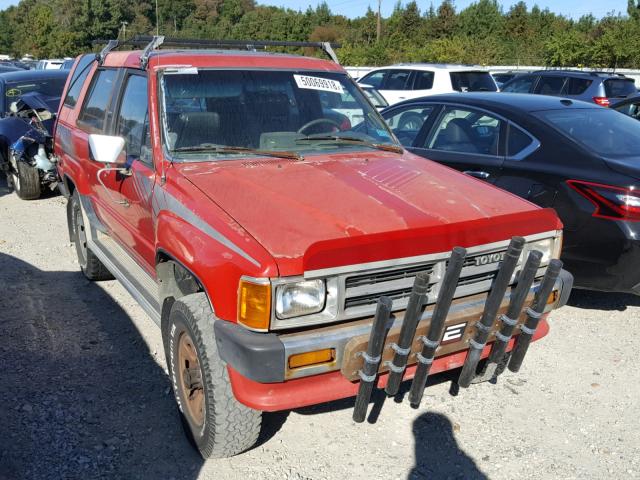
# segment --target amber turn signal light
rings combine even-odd
[[[335,349],[324,349],[322,350],[314,351],[291,355],[288,360],[288,364],[290,369],[298,368],[332,362],[335,358]]]
[[[264,331],[268,330],[270,324],[271,310],[271,286],[269,281],[254,281],[245,279],[241,279],[239,284],[238,299],[238,310],[237,317],[239,323],[251,329],[256,330]]]
[[[553,304],[556,303],[559,297],[559,291],[557,290],[553,290],[555,291],[552,291],[547,300],[547,305]]]

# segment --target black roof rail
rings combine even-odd
[[[150,52],[161,47],[192,49],[214,48],[219,49],[232,49],[255,50],[259,48],[264,49],[268,47],[275,47],[320,48],[333,62],[340,64],[334,49],[342,47],[339,43],[322,42],[283,41],[263,40],[227,40],[170,38],[162,36],[143,36],[137,35],[130,39],[121,41],[108,40],[108,46],[115,42],[115,46],[111,47],[105,54],[117,47],[126,46],[144,48],[143,56],[146,52],[145,68]],[[104,44],[107,40],[94,40],[92,44]],[[157,40],[162,37],[161,41]],[[141,56],[141,63],[143,59]]]

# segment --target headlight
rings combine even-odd
[[[324,280],[311,280],[277,286],[276,294],[276,317],[283,319],[306,315],[322,311],[325,305],[326,289]]]
[[[527,244],[526,253],[527,257],[530,251],[536,250],[542,253],[541,265],[545,265],[549,263],[550,259],[555,258],[554,255],[554,243],[556,243],[554,238],[550,238],[546,239],[537,241]]]

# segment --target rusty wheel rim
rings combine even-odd
[[[178,385],[182,392],[181,396],[184,400],[185,411],[196,426],[202,426],[204,422],[205,400],[202,379],[202,375],[196,349],[190,336],[185,332],[180,335],[178,346],[178,363],[177,367],[179,380]]]

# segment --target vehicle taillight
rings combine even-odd
[[[350,130],[352,126],[350,121],[346,116],[340,125],[340,131],[345,131]]]
[[[640,221],[640,191],[634,187],[626,188],[568,179],[567,184],[583,196],[593,203],[596,208],[592,215],[596,217],[619,220]]]
[[[601,106],[607,107],[610,106],[610,100],[606,97],[594,97],[592,98],[595,103]]]

